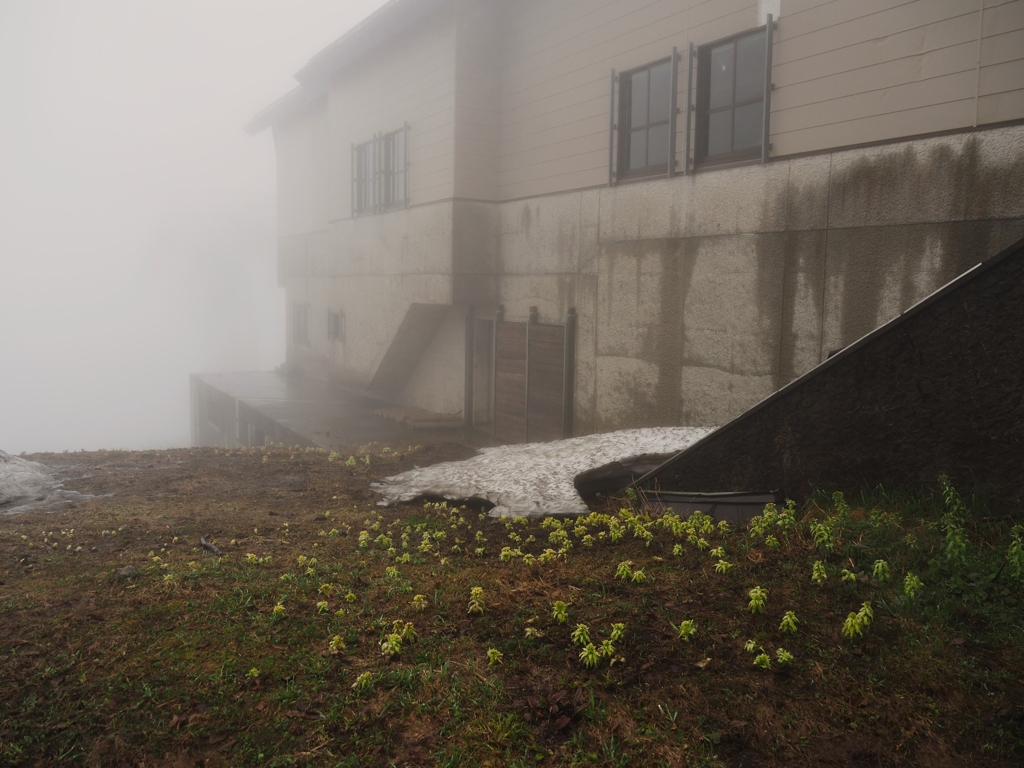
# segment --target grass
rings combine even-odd
[[[877,490],[855,501],[819,494],[799,509],[769,510],[746,528],[727,531],[699,517],[686,521],[614,499],[588,519],[564,521],[493,521],[477,510],[430,503],[383,510],[346,496],[296,503],[288,520],[230,512],[230,531],[214,540],[225,553],[218,558],[199,546],[200,527],[166,513],[165,501],[118,496],[64,513],[5,518],[0,525],[0,550],[7,564],[0,603],[0,765],[44,765],[567,765],[1018,765],[1024,758],[1024,609],[1020,578],[1009,561],[1015,521],[989,520],[979,504],[941,491],[899,495]],[[322,472],[327,457],[278,450],[208,455],[225,473],[252,460],[264,471]],[[852,640],[842,634],[844,622],[869,604],[872,616]],[[222,509],[225,502],[199,487],[188,503]],[[908,572],[923,584],[912,599],[903,589]],[[400,637],[396,654],[381,653],[391,635]],[[330,472],[366,472],[335,461]],[[558,601],[567,604],[564,623],[552,614]],[[753,613],[749,606],[755,586],[763,606]],[[821,585],[811,579],[815,561],[823,567]],[[138,575],[117,576],[129,564]]]

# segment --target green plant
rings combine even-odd
[[[574,644],[579,645],[586,645],[591,643],[588,626],[584,624],[579,623],[571,635],[571,639]]]
[[[403,642],[410,643],[414,643],[419,638],[412,623],[399,620],[393,621],[393,631],[398,634]]]
[[[365,691],[371,687],[373,682],[373,677],[371,672],[364,672],[357,677],[351,688],[359,692]]]
[[[493,648],[489,648],[487,651],[488,666],[495,666],[503,664],[503,653],[497,649]]]
[[[810,521],[809,528],[815,545],[829,552],[833,551],[836,545],[835,529],[838,522],[835,518],[830,517],[824,521]]]
[[[334,635],[329,642],[328,647],[330,653],[336,655],[346,650],[347,650],[346,644],[342,636],[338,635]]]
[[[771,659],[766,653],[762,652],[755,657],[753,661],[754,666],[764,669],[769,669],[771,666]]]
[[[380,644],[382,655],[392,658],[400,654],[402,649],[402,639],[400,634],[396,633],[389,633]]]
[[[624,580],[628,580],[633,576],[632,565],[633,565],[632,561],[627,560],[619,563],[616,570],[615,578]]]
[[[916,575],[911,572],[908,572],[904,580],[904,592],[907,597],[911,599],[915,598],[917,594],[923,587],[923,583]]]
[[[714,548],[709,551],[709,555],[714,558],[723,559],[725,554],[725,550],[723,546],[719,546]]]
[[[767,601],[768,591],[760,586],[756,586],[748,592],[750,599],[748,607],[752,614],[763,612]]]
[[[865,601],[858,613],[850,612],[843,625],[842,634],[850,640],[862,636],[865,629],[870,626],[873,619],[873,611],[870,601]]]
[[[794,612],[790,610],[785,613],[780,624],[779,629],[784,632],[789,633],[797,633],[799,621]]]
[[[733,567],[733,564],[726,562],[723,558],[717,561],[714,567],[715,572],[721,574],[726,574],[731,567]]]
[[[791,663],[793,659],[793,655],[781,647],[776,650],[776,660],[781,666],[785,666]]]
[[[744,647],[745,651],[749,653],[753,653],[757,650],[758,646],[755,640],[751,639],[744,643]]]
[[[552,617],[557,623],[562,624],[566,623],[568,614],[567,611],[568,605],[562,601],[555,601],[553,605]]]
[[[355,467],[357,463],[355,457],[350,455],[350,457],[346,460],[345,465],[347,467]]]
[[[813,562],[811,580],[820,587],[822,587],[827,578],[826,568],[821,560]]]
[[[603,641],[598,649],[600,654],[605,657],[610,658],[614,657],[615,652],[615,648],[612,641],[609,638]]]
[[[879,559],[874,562],[871,576],[881,582],[888,581],[891,577],[891,570],[889,565],[884,559]]]
[[[411,602],[413,608],[418,611],[422,611],[426,609],[428,605],[427,599],[423,594],[418,594],[414,596]]]
[[[841,574],[840,573],[842,582],[856,582],[857,578],[857,575],[847,569],[842,569]]]
[[[624,637],[625,631],[625,623],[612,623],[609,635],[611,642],[619,642]]]
[[[630,577],[630,582],[638,584],[647,582],[647,578],[643,570],[644,569],[638,569],[632,573]]]
[[[472,587],[468,607],[468,613],[475,615],[482,615],[485,611],[484,590],[480,587]]]
[[[595,667],[599,664],[601,656],[600,653],[592,643],[588,643],[581,651],[579,655],[580,660],[589,668]]]
[[[544,637],[544,633],[541,631],[533,627],[526,627],[524,634],[526,639],[538,639]]]
[[[1006,562],[1008,575],[1013,579],[1019,581],[1024,581],[1024,526],[1016,525],[1011,529],[1011,535],[1012,541],[1008,548],[1006,556]]]
[[[677,634],[678,638],[688,643],[692,637],[696,634],[697,628],[695,622],[689,619],[687,619],[680,622],[677,628]]]

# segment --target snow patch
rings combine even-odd
[[[527,516],[586,514],[588,509],[574,487],[574,479],[580,473],[614,462],[650,454],[672,454],[682,450],[711,432],[712,428],[684,427],[659,427],[617,431],[543,443],[511,445],[482,449],[478,455],[464,461],[450,462],[415,469],[386,479],[370,486],[384,497],[378,504],[384,506],[425,496],[436,496],[455,501],[482,499],[495,504],[490,515]]]
[[[14,456],[0,450],[0,514],[11,514],[40,509],[52,509],[74,500],[86,497],[76,492],[63,490],[60,483],[54,479],[44,465]]]

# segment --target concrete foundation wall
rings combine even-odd
[[[828,354],[876,328],[977,262],[1024,235],[1024,126],[828,154],[501,204],[498,297],[510,319],[523,319],[532,304],[554,322],[572,305],[580,312],[576,418],[578,432],[661,424],[714,425],[726,422],[826,358]]]
[[[279,247],[290,322],[293,303],[300,302],[310,304],[311,344],[295,345],[290,325],[287,329],[287,360],[313,375],[339,380],[354,386],[365,386],[383,357],[411,302],[446,304],[452,303],[452,201],[448,201],[377,215],[333,222],[328,231],[282,238]],[[328,340],[328,312],[341,313],[345,319],[345,338]]]
[[[438,413],[460,413],[464,408],[465,344],[465,307],[451,307],[444,321],[424,353],[408,384],[396,399],[398,404],[423,408]]]

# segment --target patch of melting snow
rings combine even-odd
[[[44,465],[15,456],[0,450],[0,514],[13,514],[36,510],[45,510],[54,509],[73,501],[89,497],[74,491],[64,490],[59,482],[54,479]]]
[[[617,431],[543,443],[511,445],[482,449],[478,455],[464,461],[450,462],[415,469],[386,479],[370,486],[384,497],[378,504],[384,506],[425,496],[436,496],[455,501],[482,499],[495,504],[491,516],[530,516],[584,514],[589,510],[576,491],[573,479],[582,472],[615,462],[651,454],[672,454],[684,449],[711,432],[712,428],[684,427],[660,427]]]

